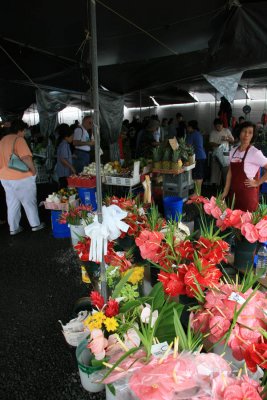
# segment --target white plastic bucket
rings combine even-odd
[[[90,392],[96,393],[105,389],[105,385],[100,383],[95,383],[100,378],[99,371],[103,368],[99,367],[93,367],[89,364],[91,364],[92,354],[88,348],[86,347],[88,342],[87,340],[83,340],[78,346],[76,350],[76,359],[77,359],[81,383],[84,389]]]
[[[74,246],[77,244],[80,239],[80,238],[85,236],[85,232],[84,227],[83,225],[69,225],[71,234],[71,239],[73,247]]]

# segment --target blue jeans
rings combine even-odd
[[[73,158],[73,163],[76,170],[76,173],[81,173],[84,167],[85,166],[89,165],[90,161],[90,152],[83,151],[78,149],[75,149],[74,154],[75,154],[77,158]]]

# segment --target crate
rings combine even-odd
[[[170,197],[175,196],[183,198],[184,200],[188,198],[189,194],[189,188],[185,187],[183,188],[175,186],[177,185],[170,186],[163,187],[163,196],[166,197]]]
[[[192,172],[190,169],[189,171],[185,171],[184,173],[177,175],[163,175],[163,188],[164,190],[171,186],[172,187],[176,186],[177,190],[182,190],[186,188],[189,189],[193,188],[194,184],[193,180],[192,179]]]
[[[105,182],[107,185],[122,186],[128,186],[130,187],[136,185],[140,182],[140,161],[135,161],[134,163],[133,178],[114,176],[105,176]]]
[[[44,183],[48,183],[49,181],[49,175],[48,175],[46,170],[45,165],[35,164],[36,174],[36,183],[39,184]]]
[[[185,171],[190,171],[195,168],[195,164],[195,163],[188,166],[184,166],[181,168]]]

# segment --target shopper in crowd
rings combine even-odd
[[[234,197],[235,203],[234,208],[252,212],[257,209],[259,201],[259,186],[267,180],[267,159],[260,150],[251,145],[255,139],[255,125],[251,122],[247,121],[240,125],[239,137],[240,143],[230,151],[230,164],[222,197],[224,199],[229,195],[231,201]],[[260,168],[264,168],[265,171],[262,177],[260,177]]]
[[[75,149],[74,153],[76,157],[74,163],[75,168],[77,173],[82,172],[83,168],[90,163],[90,154],[91,148],[94,144],[92,128],[93,128],[93,120],[92,116],[85,116],[82,121],[82,125],[77,127],[74,131],[73,146],[74,144]]]
[[[199,130],[198,123],[196,120],[190,120],[187,125],[187,131],[186,140],[187,144],[192,145],[194,149],[196,161],[196,165],[192,172],[192,176],[195,183],[195,190],[198,195],[202,194],[201,193],[201,189],[203,181],[205,175],[206,155],[203,145],[203,137]]]
[[[236,143],[239,139],[240,126],[245,122],[245,118],[242,116],[241,115],[238,119],[238,121],[234,127],[233,132],[233,136],[235,140]]]
[[[153,150],[153,148],[159,145],[159,142],[156,141],[154,137],[154,132],[158,131],[159,125],[159,121],[151,119],[147,123],[146,127],[142,129],[138,132],[136,144],[136,158],[143,157],[148,158],[152,158]]]
[[[71,128],[66,124],[64,123],[58,126],[57,131],[59,136],[58,140],[57,155],[57,162],[56,171],[59,181],[59,189],[64,188],[68,186],[67,178],[72,174],[77,173],[73,165],[73,158],[70,145],[72,143],[74,134]]]
[[[185,137],[187,129],[186,128],[186,124],[184,120],[183,115],[180,113],[176,113],[176,120],[169,124],[169,130],[168,137],[171,138],[175,137],[178,139]]]
[[[161,122],[160,129],[160,135],[161,141],[164,141],[168,136],[168,120],[167,118],[163,118]]]
[[[21,212],[21,204],[23,207],[33,232],[44,228],[44,224],[40,222],[37,205],[36,192],[36,171],[33,163],[31,150],[29,148],[24,138],[26,126],[28,125],[21,120],[16,120],[12,122],[10,129],[10,134],[6,135],[0,142],[0,179],[5,191],[8,211],[8,222],[11,235],[15,235],[21,232],[24,229],[20,226]],[[27,165],[29,169],[27,172],[23,172],[9,168],[8,165],[12,152],[14,146],[14,153]]]
[[[214,128],[209,136],[209,144],[212,150],[216,150],[219,146],[223,146],[223,151],[228,153],[229,149],[229,144],[234,144],[234,138],[231,133],[229,129],[223,127],[223,122],[218,118],[216,118],[213,123],[214,124]],[[211,165],[211,175],[210,182],[215,185],[219,186],[221,182],[222,176],[221,166],[215,156],[212,156]]]

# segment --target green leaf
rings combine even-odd
[[[110,392],[115,396],[116,396],[116,392],[115,388],[113,384],[107,384],[107,386]]]
[[[121,307],[120,308],[120,313],[124,313],[123,314],[129,311],[133,308],[135,308],[141,305],[143,303],[139,300],[132,300],[134,301],[130,301],[125,304]]]
[[[152,289],[148,296],[148,297],[152,298],[153,310],[157,310],[161,308],[163,306],[165,299],[164,294],[163,287],[161,282],[158,282]]]
[[[162,342],[166,340],[167,342],[171,342],[176,335],[175,336],[174,317],[174,310],[176,310],[178,316],[180,317],[184,306],[180,304],[174,302],[170,302],[165,304],[163,309],[162,316],[160,321],[157,320],[156,323],[158,322],[158,326],[156,327],[154,336],[158,338],[159,341]]]
[[[103,365],[103,362],[107,362],[108,360],[108,358],[105,358],[101,360],[97,360],[94,358],[92,358],[91,363],[92,366],[95,367],[99,367]]]
[[[130,355],[138,351],[139,349],[138,347],[134,347],[122,355],[120,358],[113,366],[104,376],[101,382],[103,382],[117,366],[125,359]]]
[[[118,298],[123,287],[128,280],[131,275],[132,275],[133,271],[133,269],[129,269],[123,277],[118,283],[115,287],[111,297],[116,300],[117,296]]]

